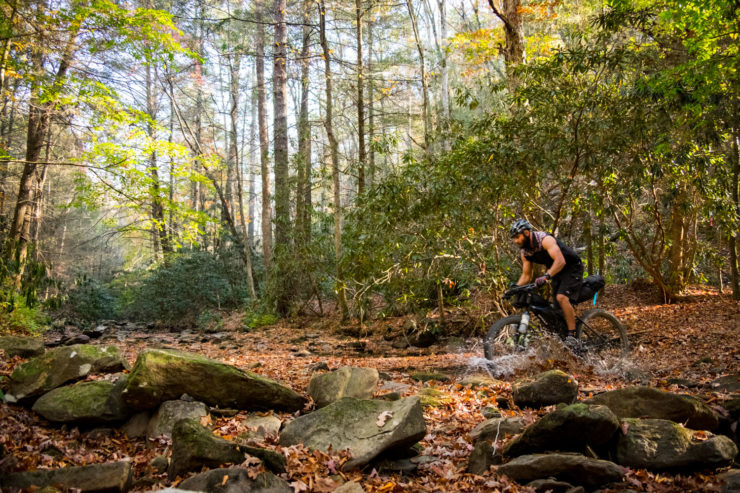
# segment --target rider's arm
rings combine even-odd
[[[531,281],[533,273],[532,272],[532,263],[525,258],[523,253],[521,253],[522,267],[522,274],[516,284],[520,286],[528,283]]]
[[[547,271],[551,278],[561,271],[566,266],[566,262],[555,238],[551,236],[547,236],[542,241],[542,245],[553,260],[553,264]]]

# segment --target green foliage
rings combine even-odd
[[[238,256],[232,251],[215,254],[209,252],[191,251],[169,256],[164,263],[158,264],[151,271],[139,273],[139,279],[127,278],[126,282],[114,282],[119,294],[119,312],[120,316],[144,320],[159,320],[167,322],[186,320],[195,321],[199,314],[217,310],[237,308],[243,304],[248,296],[243,266]]]
[[[223,326],[224,321],[220,313],[207,309],[199,314],[196,319],[196,325],[199,330],[209,332],[218,332]]]
[[[266,313],[258,310],[256,311],[247,311],[243,318],[244,327],[250,330],[257,329],[266,326],[272,325],[278,322],[279,318],[278,316],[272,313]]]
[[[83,275],[76,279],[75,284],[69,292],[66,304],[66,308],[70,311],[72,316],[85,321],[96,321],[104,319],[109,319],[115,317],[115,300],[109,289],[105,285],[99,281]]]
[[[30,306],[27,304],[26,297],[14,291],[16,290],[6,288],[0,291],[0,327],[3,332],[28,334],[35,335],[44,331],[48,322],[48,317],[39,306]]]

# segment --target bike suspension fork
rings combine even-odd
[[[520,336],[525,334],[527,332],[529,321],[530,323],[530,315],[528,311],[526,311],[522,314],[518,330]]]

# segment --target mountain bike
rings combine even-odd
[[[564,341],[567,335],[567,327],[561,308],[536,293],[537,287],[532,283],[525,285],[512,287],[504,293],[503,299],[510,299],[513,306],[517,308],[524,308],[523,312],[511,315],[501,319],[492,324],[484,340],[484,354],[487,359],[522,351],[534,345],[536,341],[552,335]],[[593,308],[576,317],[576,354],[588,352],[597,354],[603,357],[610,355],[618,357],[626,355],[630,349],[625,328],[618,318],[608,311],[598,308]],[[591,299],[595,302],[598,291],[605,285],[603,277],[596,275],[585,279],[578,297],[571,301],[574,305]]]

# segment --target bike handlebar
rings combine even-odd
[[[510,288],[503,293],[503,298],[508,298],[517,294],[524,293],[534,292],[538,286],[534,283],[527,284]]]

